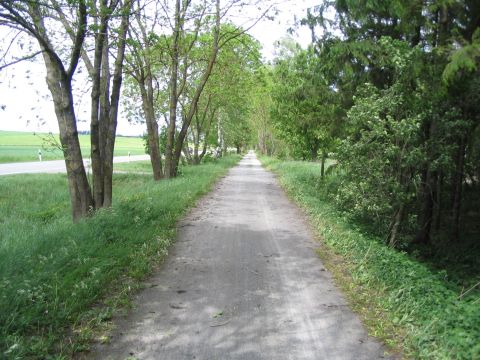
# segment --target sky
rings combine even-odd
[[[45,83],[45,68],[42,60],[39,56],[37,61],[23,62],[0,71],[0,105],[4,105],[5,109],[0,109],[0,130],[58,133],[58,127],[52,104],[48,97],[48,90]],[[295,17],[300,18],[306,14],[306,9],[319,4],[320,0],[284,0],[276,7],[279,11],[273,20],[264,19],[256,24],[249,32],[253,36],[261,42],[263,49],[262,55],[266,61],[273,59],[274,55],[274,43],[278,40],[287,35],[287,29],[293,26]],[[117,134],[122,135],[140,135],[147,131],[144,124],[129,124],[124,114],[120,112],[118,121]],[[79,130],[89,130],[89,96],[87,92],[80,100],[80,104],[76,107]],[[310,41],[310,31],[305,27],[300,27],[292,37],[305,48]],[[4,38],[1,32],[5,30],[0,29],[0,37]]]

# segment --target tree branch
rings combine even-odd
[[[23,61],[29,60],[36,57],[44,51],[41,50],[34,53],[23,57],[15,60],[9,63],[2,65],[0,65],[0,71],[10,66],[14,65]]]

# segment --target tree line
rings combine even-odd
[[[130,121],[139,121],[146,124],[147,144],[155,180],[177,177],[180,160],[185,158],[192,163],[198,164],[205,155],[209,146],[216,146],[225,152],[228,146],[234,146],[239,150],[246,142],[245,112],[249,109],[247,94],[260,62],[259,43],[245,33],[273,8],[269,2],[248,1],[166,0],[149,1],[131,0],[65,1],[61,0],[31,1],[0,0],[0,26],[10,29],[11,39],[6,51],[11,51],[10,61],[6,60],[8,54],[3,54],[1,68],[40,56],[43,60],[47,74],[46,81],[51,96],[59,126],[61,148],[64,154],[74,222],[90,214],[92,210],[112,206],[113,154],[120,103],[124,102]],[[83,69],[87,71],[91,104],[90,113],[91,162],[92,178],[90,183],[83,163],[77,127],[75,83]],[[255,5],[255,15],[240,27],[229,20],[229,15]]]
[[[412,245],[429,246],[441,243],[456,243],[477,237],[480,214],[477,207],[480,189],[480,2],[472,0],[452,1],[332,0],[310,9],[301,23],[311,30],[312,42],[308,49],[302,49],[289,38],[279,41],[276,60],[265,71],[266,80],[261,90],[269,96],[259,100],[269,111],[253,123],[257,133],[259,150],[264,153],[307,160],[318,160],[321,164],[321,177],[332,201],[355,217],[371,224],[390,246],[401,248]],[[325,161],[330,157],[334,163],[325,171]]]

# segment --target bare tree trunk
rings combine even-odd
[[[194,160],[190,151],[188,139],[188,137],[187,137],[184,142],[184,144],[183,151],[185,159],[188,165],[189,164],[193,164],[193,162]]]
[[[99,118],[99,140],[100,158],[101,162],[100,167],[100,173],[101,181],[98,185],[102,187],[102,204],[96,204],[96,208],[98,208],[110,205],[106,205],[106,193],[107,161],[106,155],[107,151],[106,147],[107,145],[108,132],[110,125],[110,80],[109,57],[109,50],[108,27],[105,33],[105,42],[103,47],[102,66],[100,84],[100,95]],[[111,198],[109,202],[111,204]]]
[[[136,15],[137,23],[140,29],[141,35],[137,35],[143,44],[143,49],[134,48],[133,55],[137,62],[134,66],[133,71],[136,75],[132,75],[136,80],[140,91],[142,102],[142,107],[144,114],[147,127],[148,149],[153,172],[153,178],[157,181],[163,179],[162,163],[158,130],[158,125],[156,120],[154,104],[154,98],[153,81],[150,49],[148,35],[145,27],[141,19],[140,14],[137,10]]]
[[[442,192],[444,184],[444,175],[443,171],[439,171],[436,183],[436,192],[435,207],[433,223],[434,223],[434,229],[437,233],[440,229],[442,220],[443,203],[442,200]]]
[[[101,138],[103,134],[101,133],[100,114],[101,81],[102,69],[102,62],[104,54],[104,50],[108,21],[108,17],[105,15],[106,0],[102,0],[100,5],[99,13],[104,13],[100,18],[100,25],[98,31],[95,36],[95,44],[93,68],[92,81],[91,102],[91,121],[90,125],[91,149],[91,160],[93,187],[94,208],[99,208],[103,206],[104,185],[103,182],[103,163],[101,153]]]
[[[193,133],[194,145],[193,164],[198,165],[201,161],[206,153],[207,145],[207,140],[209,135],[211,124],[215,115],[216,109],[213,109],[210,113],[211,95],[210,94],[206,105],[200,118],[198,114],[198,106],[194,117],[195,119],[195,132]],[[201,133],[204,129],[205,131],[202,151],[199,155],[199,150],[201,137]]]
[[[167,139],[165,153],[165,177],[170,178],[175,176],[175,161],[174,150],[175,142],[176,122],[178,98],[178,90],[177,90],[179,58],[179,44],[181,27],[180,10],[180,0],[176,0],[175,7],[175,18],[174,33],[172,47],[172,61],[171,65],[170,90],[169,125],[167,129]],[[181,143],[179,153],[182,148]]]
[[[192,135],[193,143],[193,151],[192,164],[197,165],[200,163],[199,154],[199,145],[201,133],[201,129],[203,124],[201,124],[198,114],[198,107],[194,117],[195,121],[195,129],[191,131]]]
[[[452,208],[452,217],[453,221],[452,232],[452,240],[458,241],[460,237],[460,215],[461,211],[462,195],[464,175],[465,152],[466,146],[466,140],[464,136],[460,140],[457,156],[456,163],[456,167],[454,177],[454,181],[453,186],[454,194]]]
[[[321,179],[324,179],[325,173],[325,163],[328,155],[326,151],[324,150],[322,150],[321,167]]]
[[[203,146],[202,151],[199,156],[198,164],[199,163],[200,163],[204,157],[206,153],[207,149],[207,139],[209,135],[210,131],[210,125],[205,134]]]
[[[142,99],[142,105],[147,127],[148,147],[153,173],[154,180],[158,181],[163,178],[160,149],[159,148],[159,142],[158,125],[155,117],[153,105],[153,96],[149,86],[148,93],[143,79],[139,79],[139,86]]]
[[[311,148],[311,157],[312,161],[316,161],[318,157],[319,144],[318,141],[314,141]]]
[[[392,227],[390,234],[389,241],[388,239],[389,246],[395,248],[398,240],[398,235],[401,222],[402,222],[405,204],[401,204],[395,214]]]
[[[124,5],[124,9],[127,10],[123,16],[120,27],[118,45],[112,81],[112,93],[111,93],[108,116],[108,124],[105,128],[104,170],[104,206],[109,208],[112,204],[113,196],[113,164],[114,150],[116,135],[116,131],[118,119],[118,113],[120,97],[120,93],[122,84],[122,77],[126,40],[128,29],[130,23],[129,14],[132,4],[132,0],[127,0]]]
[[[430,163],[435,155],[431,147],[427,149],[427,162],[423,165],[424,167],[422,174],[422,179],[419,196],[421,203],[419,218],[419,228],[414,240],[414,242],[427,245],[431,243],[431,229],[434,211],[434,201],[436,197],[436,181],[437,173],[431,169]],[[431,119],[424,124],[423,129],[424,137],[423,141],[428,144],[429,141],[435,136],[436,130],[436,124],[435,119]]]
[[[193,152],[193,162],[191,162],[195,165],[197,165],[200,163],[199,152],[200,132],[200,126],[198,123],[195,132],[197,133],[195,134],[194,132],[193,139],[194,137],[194,142],[193,147],[194,145]]]
[[[93,207],[93,200],[84,165],[79,141],[73,102],[72,91],[70,82],[55,65],[51,60],[48,55],[44,53],[44,58],[47,71],[47,84],[52,95],[55,111],[59,126],[60,140],[64,154],[68,180],[68,184],[72,208],[72,216],[74,221],[78,221],[81,218],[87,216],[89,212]]]
[[[147,131],[149,150],[150,159],[153,171],[153,176],[156,181],[163,179],[161,157],[159,143],[158,125],[155,118],[154,114],[153,105],[148,98],[146,100],[147,94],[143,85],[140,85],[141,89],[142,97],[142,101],[147,127]]]
[[[59,71],[53,67],[50,63],[47,67],[47,83],[51,93],[59,126],[60,140],[63,149],[67,173],[69,190],[72,208],[72,216],[74,221],[78,221],[79,219],[88,215],[94,204],[83,161],[78,135],[75,116],[70,82],[62,77]]]
[[[420,214],[421,218],[420,227],[415,238],[415,242],[422,244],[430,244],[431,240],[430,238],[432,221],[433,216],[435,193],[434,189],[435,183],[435,173],[428,166],[423,177],[421,194],[422,200],[422,205]]]

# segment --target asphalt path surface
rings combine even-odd
[[[218,183],[214,191],[204,198],[198,205],[180,224],[177,240],[166,260],[134,300],[134,308],[127,316],[115,319],[116,328],[109,344],[97,346],[87,357],[97,359],[197,359],[201,360],[228,359],[384,359],[384,348],[380,342],[368,336],[358,317],[350,311],[343,296],[333,284],[331,275],[325,270],[314,250],[318,247],[299,209],[288,200],[274,176],[263,169],[254,154],[250,153]]]
[[[53,160],[51,161],[21,162],[15,163],[10,163],[0,164],[0,175],[8,175],[30,173],[66,173],[65,160]],[[149,155],[137,155],[135,156],[122,156],[114,157],[114,163],[119,163],[132,161],[149,160]],[[85,166],[89,166],[89,159],[84,161]]]

